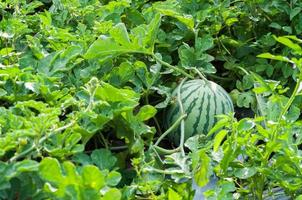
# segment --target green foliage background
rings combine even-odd
[[[1,0],[0,5],[0,116],[0,199],[165,199],[193,199],[194,193],[191,187],[192,177],[201,185],[205,185],[214,168],[221,173],[222,180],[219,187],[210,196],[215,199],[234,198],[234,194],[240,194],[238,198],[246,198],[250,192],[256,199],[263,190],[253,193],[253,186],[259,173],[271,178],[260,177],[264,188],[283,187],[288,194],[296,198],[301,192],[301,181],[294,182],[288,174],[301,178],[301,153],[298,147],[301,142],[301,124],[299,120],[301,105],[300,95],[295,98],[284,121],[277,120],[300,75],[299,67],[293,68],[291,63],[281,59],[267,60],[256,56],[265,52],[286,56],[302,56],[298,47],[283,41],[277,36],[288,35],[298,35],[292,40],[298,43],[302,30],[302,2],[295,0],[248,0],[244,1],[214,0],[169,0],[163,1],[129,0],[112,1],[100,0]],[[236,107],[250,109],[268,120],[277,121],[286,128],[285,141],[296,140],[271,151],[276,153],[283,148],[288,157],[278,157],[278,163],[294,161],[298,166],[285,168],[277,165],[278,174],[262,161],[251,162],[232,173],[227,171],[227,167],[241,165],[231,161],[239,154],[229,152],[229,160],[212,167],[221,160],[212,159],[211,145],[202,138],[187,140],[185,156],[178,152],[167,155],[160,154],[153,144],[165,130],[164,117],[165,109],[173,99],[170,94],[184,76],[196,77],[195,68],[230,92]],[[219,133],[213,150],[217,150],[230,129],[231,135],[238,130],[243,136],[231,136],[230,142],[238,141],[242,146],[249,141],[245,136],[260,130],[265,136],[262,119],[234,122],[235,118],[224,118],[219,127],[227,126],[223,122],[235,125]],[[262,147],[260,143],[259,149],[245,152],[249,157],[256,159]],[[175,146],[165,139],[159,145],[169,149]],[[254,140],[265,142],[268,137],[263,136]],[[288,127],[284,125],[289,121],[295,125]],[[260,93],[263,101],[258,102]],[[286,175],[290,180],[282,180]],[[264,109],[258,105],[267,105]]]

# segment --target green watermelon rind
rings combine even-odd
[[[207,134],[217,121],[216,115],[223,114],[227,114],[234,111],[233,103],[228,93],[219,85],[214,82],[200,79],[195,79],[184,82],[180,91],[182,104],[183,104],[184,110],[187,115],[185,122],[185,140],[194,135],[199,134]],[[180,117],[179,105],[177,101],[177,95],[178,87],[171,93],[175,100],[168,110],[166,117],[166,126],[169,127]],[[172,132],[168,136],[175,144],[179,144],[180,134],[180,127]]]

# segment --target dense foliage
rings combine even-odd
[[[192,179],[200,187],[204,187],[215,174],[218,181],[215,187],[205,193],[208,199],[262,199],[280,194],[295,199],[302,199],[302,153],[300,149],[302,141],[301,105],[302,55],[301,41],[302,25],[302,2],[297,0],[169,0],[163,1],[145,0],[1,0],[0,8],[0,199],[146,199],[193,199],[195,193],[192,187]],[[204,76],[220,85],[229,92],[236,108],[234,113],[222,116],[214,128],[206,135],[196,135],[177,145],[164,136],[183,125],[185,113],[170,127],[165,126],[166,110],[176,100],[171,93],[184,78],[192,79]]]

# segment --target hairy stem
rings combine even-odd
[[[198,74],[201,79],[206,81],[207,82],[208,82],[207,78],[196,68],[193,68],[196,73]]]
[[[159,58],[154,54],[152,54],[152,56],[158,63],[162,64],[162,65],[174,70],[175,71],[176,71],[182,74],[188,78],[193,79],[194,79],[194,76],[191,75],[186,72],[182,69],[174,66],[164,61]]]
[[[302,80],[298,79],[293,92],[286,104],[279,116],[278,119],[277,124],[274,130],[272,136],[273,134],[273,140],[274,142],[277,138],[277,134],[279,127],[280,129],[280,124],[282,119],[284,116],[288,111],[294,100],[298,93],[299,88],[301,83],[301,81]]]
[[[273,130],[272,135],[272,142],[275,143],[278,137],[278,132],[280,132],[280,126],[282,119],[288,111],[293,102],[295,98],[298,94],[300,85],[302,82],[300,78],[298,79],[293,92],[286,104],[282,110],[278,118],[277,123],[277,124]],[[273,149],[271,149],[265,154],[264,159],[266,163],[267,163],[271,154],[273,151]],[[299,77],[302,77],[302,73],[301,71]]]
[[[154,145],[157,146],[163,139],[165,137],[170,133],[176,128],[178,127],[178,126],[181,122],[187,115],[185,114],[183,115],[182,115],[175,121],[173,125],[160,136]]]
[[[179,151],[181,149],[178,147],[174,149],[165,149],[161,147],[157,146],[153,146],[154,149],[159,152],[163,154],[171,154]]]
[[[77,122],[75,121],[71,121],[70,123],[66,125],[53,130],[49,135],[45,135],[44,137],[40,138],[39,142],[38,140],[38,145],[42,144],[44,141],[58,133],[72,126]],[[9,162],[13,162],[19,159],[24,157],[29,153],[35,149],[36,145],[33,144],[32,146],[21,153],[12,157],[9,161]]]

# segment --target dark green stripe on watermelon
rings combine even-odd
[[[210,101],[211,99],[209,93],[208,94],[208,106],[206,108],[207,110],[206,115],[206,119],[209,117],[210,112],[210,108],[211,108],[209,104],[212,103]],[[209,124],[209,120],[206,120],[205,126],[205,129],[204,130],[208,132],[210,127]],[[205,132],[204,134],[206,134]]]
[[[189,88],[191,88],[196,85],[197,87],[198,85],[198,83],[194,83],[192,84],[184,84],[181,89],[181,92],[185,91]]]
[[[196,93],[191,93],[193,92],[189,93],[186,97],[182,97],[182,101],[184,105],[188,99],[189,98]],[[190,89],[192,90],[196,89],[195,90],[199,89],[197,90],[201,89],[200,86],[199,87],[193,88]],[[181,91],[182,94],[182,91],[186,91],[184,90]]]
[[[196,120],[193,126],[193,130],[197,130],[198,126],[200,122],[200,119],[199,121],[200,118],[196,118]],[[202,113],[202,111],[204,107],[203,104],[200,104],[200,107],[198,109],[199,112],[198,112],[200,116]],[[201,102],[204,102],[205,93],[203,93],[201,100]]]
[[[226,101],[226,104],[230,107],[228,108],[232,109],[232,112],[234,110],[233,105],[233,104],[230,97],[229,97],[227,93],[220,91],[222,90],[217,90],[217,92],[221,94],[225,99],[228,99],[228,101]]]
[[[213,127],[217,120],[215,116],[221,114],[227,114],[234,111],[232,100],[227,93],[222,87],[211,81],[206,81],[198,79],[185,82],[180,90],[181,94],[181,100],[184,108],[184,112],[187,114],[187,118],[185,120],[185,140],[189,137],[198,134],[207,134],[209,130]],[[168,127],[172,125],[180,116],[180,111],[179,107],[178,102],[175,102],[168,111],[167,116],[167,123]],[[169,135],[169,137],[175,144],[179,144],[180,136],[180,128],[178,128]],[[177,98],[177,94],[178,88],[176,88],[173,93],[174,98]]]
[[[215,107],[214,105],[214,111],[215,117],[217,114],[217,97],[218,96],[214,95],[213,96],[214,99],[213,99]],[[216,122],[216,117],[215,118],[214,116],[213,123],[214,125]],[[215,94],[213,90],[212,89],[213,94]]]

